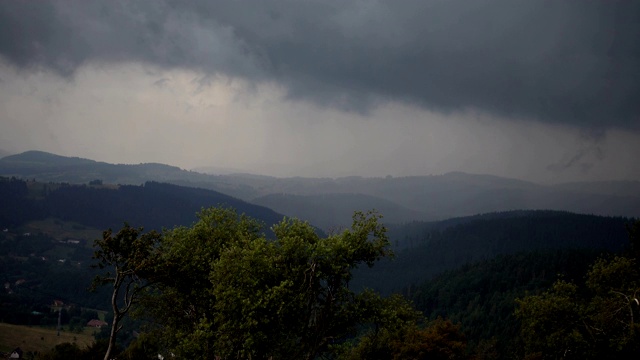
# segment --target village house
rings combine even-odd
[[[9,359],[22,359],[23,351],[19,348],[21,347],[18,347],[10,354]]]
[[[100,328],[103,326],[107,326],[109,324],[105,322],[97,319],[92,319],[85,325],[89,327]]]

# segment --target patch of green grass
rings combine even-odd
[[[0,351],[7,353],[12,351],[19,346],[25,353],[35,351],[41,353],[47,352],[57,345],[63,343],[76,343],[81,349],[91,345],[94,341],[93,333],[96,329],[86,328],[79,334],[66,331],[61,331],[59,337],[55,329],[33,326],[33,327],[0,323]]]
[[[91,248],[95,239],[101,238],[102,234],[102,230],[100,230],[82,225],[74,222],[63,221],[55,218],[46,218],[48,219],[32,221],[24,226],[24,232],[30,232],[35,233],[42,232],[60,241],[65,241],[70,239],[79,240],[85,240],[85,247]]]

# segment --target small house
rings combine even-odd
[[[100,328],[103,326],[107,326],[109,324],[105,322],[97,319],[92,319],[85,325],[89,327]]]
[[[23,351],[19,348],[21,347],[18,347],[10,354],[9,359],[22,359]]]

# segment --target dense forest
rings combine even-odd
[[[0,210],[0,226],[11,228],[32,220],[41,219],[52,216],[67,221],[73,221],[99,229],[118,228],[125,222],[137,226],[153,229],[171,228],[180,225],[190,225],[194,220],[195,214],[203,208],[213,206],[228,206],[262,221],[269,226],[282,219],[281,215],[265,207],[254,205],[215,191],[186,187],[149,181],[142,185],[103,185],[101,180],[97,180],[91,184],[75,185],[63,183],[44,183],[13,178],[0,178],[0,195],[4,203]]]
[[[412,223],[401,226],[390,226],[389,237],[396,250],[395,259],[384,259],[374,268],[364,273],[357,272],[353,285],[372,288],[386,294],[400,291],[409,284],[417,284],[444,271],[453,270],[470,263],[491,259],[500,255],[568,249],[588,249],[600,252],[620,252],[628,245],[628,238],[625,226],[633,220],[627,218],[586,215],[554,211],[514,211],[512,212],[493,213],[436,222]]]

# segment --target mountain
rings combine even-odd
[[[119,229],[125,221],[136,227],[141,226],[148,230],[191,225],[196,219],[196,213],[204,207],[217,206],[231,207],[242,213],[261,221],[268,227],[282,220],[283,216],[268,208],[252,204],[215,191],[180,186],[155,182],[148,182],[142,185],[74,185],[55,183],[44,183],[14,179],[0,178],[0,197],[4,201],[0,202],[0,228],[14,228],[29,221],[50,217],[73,222],[99,229]]]
[[[335,218],[342,218],[342,213],[358,210],[369,210],[370,206],[385,210],[386,222],[407,221],[422,215],[418,220],[439,220],[482,213],[523,209],[528,210],[549,209],[609,216],[640,216],[640,181],[623,181],[572,183],[553,185],[545,185],[519,180],[487,175],[480,175],[455,172],[442,175],[374,178],[353,177],[333,178],[304,178],[300,177],[284,178],[246,174],[208,175],[160,164],[117,165],[85,159],[64,157],[41,152],[31,151],[0,159],[0,175],[48,181],[85,184],[98,178],[107,183],[140,185],[150,180],[217,191],[247,201],[278,207],[282,212],[308,220],[317,219],[331,227]],[[339,210],[340,216],[328,214],[322,219],[318,219],[317,211],[333,212]],[[339,200],[342,195],[345,200]]]
[[[373,196],[361,194],[331,194],[309,195],[275,194],[269,194],[252,200],[253,203],[267,207],[291,217],[296,217],[304,219],[326,231],[350,226],[351,220],[354,210],[362,209],[363,210],[374,209],[384,216],[382,220],[386,223],[403,223],[429,217],[418,211],[405,208],[391,201]]]
[[[129,185],[138,185],[150,181],[154,181],[207,189],[222,192],[228,195],[246,200],[256,195],[250,188],[230,183],[227,179],[218,176],[202,174],[184,170],[174,166],[152,163],[131,165],[127,164],[113,164],[75,157],[66,157],[39,151],[28,151],[23,153],[9,156],[0,159],[0,176],[34,179],[44,182],[66,182],[74,184],[86,184],[93,180],[99,179],[105,183]]]
[[[623,196],[636,197],[640,194],[640,181],[601,181],[599,182],[580,182],[564,183],[552,186],[553,188],[564,191],[570,191],[576,193],[603,195]]]
[[[628,245],[626,226],[632,220],[627,218],[587,215],[556,211],[514,211],[479,215],[436,222],[418,222],[390,228],[389,237],[397,250],[395,259],[382,261],[371,269],[363,270],[356,282],[362,286],[370,287],[386,293],[426,280],[441,272],[458,268],[469,263],[491,259],[501,255],[529,252],[568,249],[587,249],[603,251],[620,252]]]
[[[11,155],[11,153],[2,149],[0,149],[0,159],[5,157]]]

